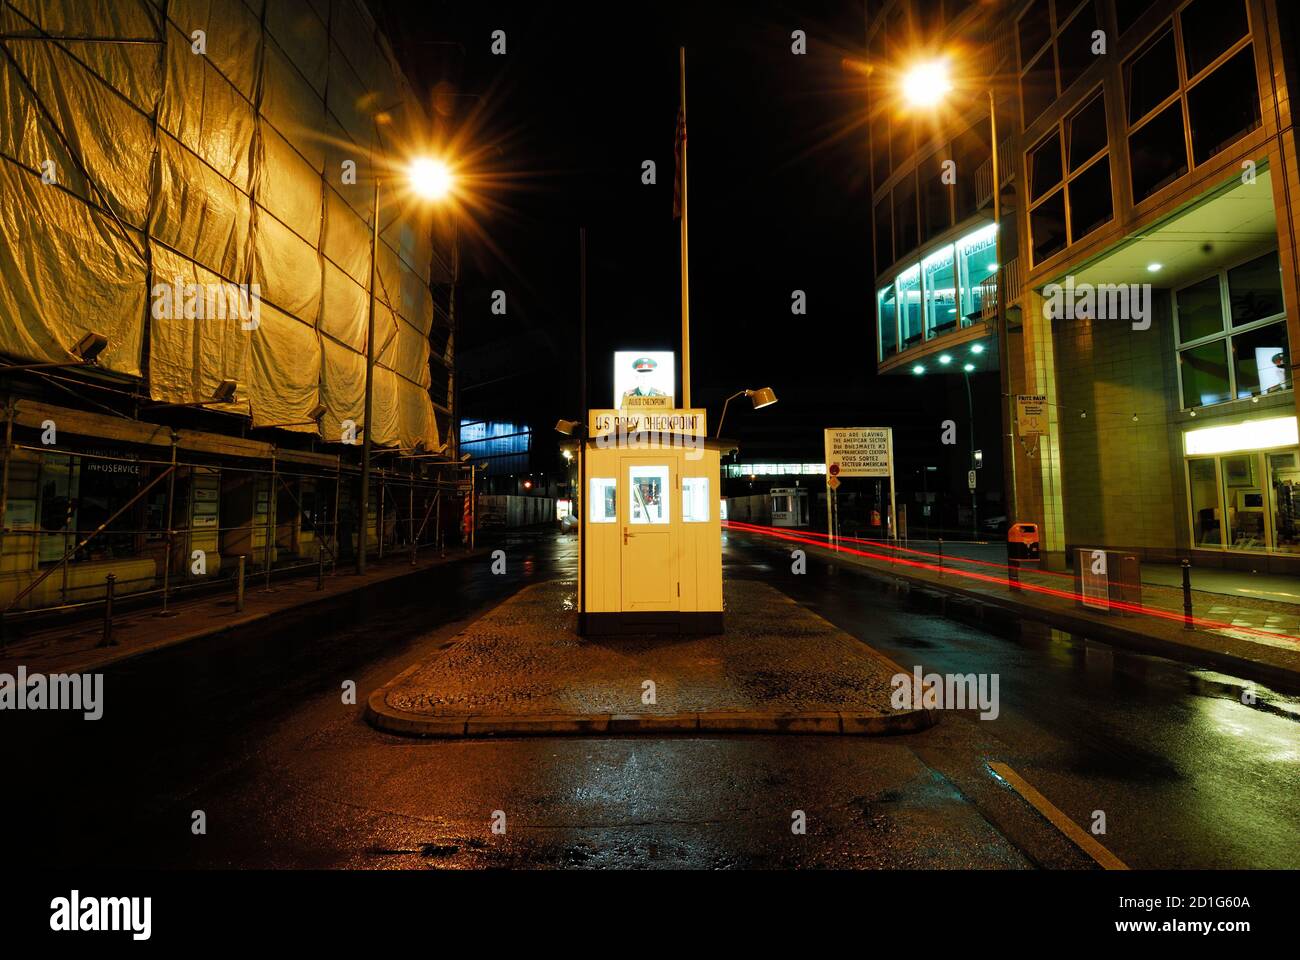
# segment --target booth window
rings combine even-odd
[[[670,520],[668,497],[669,468],[665,465],[650,466],[634,466],[629,469],[629,522],[633,524],[667,524]]]
[[[589,515],[591,523],[611,523],[617,521],[616,483],[615,478],[590,478],[590,506]]]
[[[683,522],[708,522],[710,518],[709,503],[709,481],[707,477],[682,477],[682,506]]]

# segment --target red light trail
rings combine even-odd
[[[1111,608],[1139,615],[1181,623],[1189,621],[1201,629],[1226,629],[1273,639],[1283,639],[1300,642],[1300,637],[1193,616],[1189,618],[1180,612],[1168,611],[1120,601],[1110,601]],[[1013,584],[1012,579],[901,557],[841,545],[837,551],[902,566],[970,579],[1011,589]],[[726,528],[829,549],[834,549],[827,543],[813,537],[827,538],[826,534],[807,532],[796,533],[737,521],[722,521]],[[1063,590],[1017,579],[1014,583],[1016,589],[1079,602],[1083,602],[1083,595],[1071,590]],[[983,564],[1008,570],[1000,564],[947,557],[906,548],[891,548],[906,552],[943,559]],[[858,543],[872,543],[858,538],[839,538]],[[1053,572],[1048,572],[1055,576],[1070,576]]]

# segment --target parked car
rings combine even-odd
[[[986,518],[981,524],[982,529],[991,534],[999,534],[1005,532],[1007,528],[1007,517],[1004,515]]]

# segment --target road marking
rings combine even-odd
[[[1109,870],[1129,870],[1127,866],[1093,837],[1085,831],[1004,763],[990,762],[988,766],[993,773],[1009,785],[1064,834],[1103,868]]]

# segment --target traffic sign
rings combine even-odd
[[[827,487],[832,490],[837,490],[841,482],[836,475],[833,474],[827,478]]]
[[[968,486],[971,491],[975,490],[977,485],[976,480],[977,475],[975,470],[968,470]]]
[[[829,472],[832,477],[838,476],[840,469],[840,465],[837,463],[832,463],[829,467]]]

